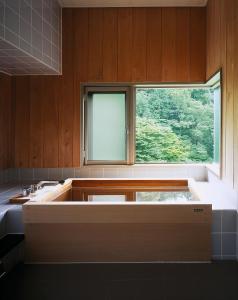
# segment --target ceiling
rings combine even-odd
[[[172,6],[176,7],[181,6],[205,6],[207,2],[207,0],[59,0],[62,6],[67,7],[156,7],[163,6],[165,7]]]

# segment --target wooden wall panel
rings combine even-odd
[[[119,8],[118,11],[118,81],[121,82],[131,82],[132,80],[132,48],[133,42],[132,44],[133,36],[133,27],[132,9],[130,8]]]
[[[147,18],[146,13],[146,9],[144,8],[136,8],[134,9],[133,10],[133,39],[132,54],[133,52],[132,59],[132,81],[135,82],[141,82],[146,81],[146,59],[147,51],[146,53],[147,37],[146,22]]]
[[[238,4],[237,0],[209,0],[207,10],[207,79],[220,68],[222,68],[223,97],[222,102],[222,176],[224,181],[228,183],[233,187],[238,188],[238,123],[237,119],[238,113],[238,107],[237,103],[238,97],[238,54]]]
[[[179,81],[184,82],[188,82],[190,78],[190,42],[189,44],[190,38],[190,9],[188,8],[178,8],[177,10],[176,23],[176,80]]]
[[[89,25],[88,23],[89,29],[89,35],[88,50],[89,54],[88,65],[88,81],[93,82],[103,81],[103,50],[102,46],[103,38],[103,12],[104,10],[100,8],[94,8],[89,10]]]
[[[31,128],[30,121],[30,90],[31,92],[30,85],[30,77],[26,76],[20,77],[15,78],[15,84],[14,82],[15,92],[15,167],[30,167],[30,126]]]
[[[106,82],[116,82],[117,80],[118,60],[117,62],[118,52],[118,34],[117,36],[118,28],[118,17],[117,10],[109,8],[104,10],[103,27],[103,81]]]
[[[74,118],[72,117],[74,113],[74,80],[72,80],[72,76],[74,68],[74,58],[72,54],[72,45],[74,44],[73,21],[73,10],[66,10],[65,25],[63,29],[63,34],[65,38],[63,45],[63,51],[68,59],[63,61],[63,76],[60,78],[54,77],[54,80],[56,80],[55,84],[57,87],[57,82],[61,81],[61,83],[56,90],[56,100],[56,107],[58,102],[59,116],[59,167],[69,167],[73,165],[72,161],[73,157],[72,153],[73,149],[73,132]]]
[[[237,39],[238,35],[238,2],[237,0],[234,4],[234,10],[235,14],[234,19],[234,37],[236,37],[236,39],[234,43],[234,111],[233,115],[234,121],[234,185],[237,190],[238,186],[238,54],[237,56],[238,50],[238,43]]]
[[[30,103],[30,135],[29,139],[30,143],[30,166],[35,167],[43,167],[43,133],[44,135],[43,128],[43,115],[44,113],[42,100],[43,96],[43,83],[38,76],[30,77],[30,99],[34,99]]]
[[[88,74],[88,26],[84,26],[88,23],[88,9],[73,10],[73,11],[73,24],[74,40],[73,42],[74,46],[71,54],[74,59],[73,63],[74,67],[73,69],[74,79],[74,86],[73,122],[73,153],[72,166],[80,166],[80,82],[87,82]],[[67,57],[64,57],[64,61],[67,61]]]
[[[234,108],[234,58],[235,60],[234,45],[235,40],[234,37],[234,1],[230,1],[227,11],[227,18],[226,22],[227,28],[227,37],[226,41],[227,45],[227,56],[226,63],[227,71],[227,75],[226,104],[226,112],[228,117],[224,125],[226,129],[226,140],[227,142],[225,146],[226,147],[225,168],[226,180],[233,183],[234,169],[233,171],[234,157],[234,146],[233,148],[234,142],[234,120],[233,116]]]
[[[56,92],[59,87],[55,85],[55,78],[51,77],[43,79],[43,84],[44,96],[42,99],[44,113],[43,116],[43,130],[44,134],[43,141],[43,167],[54,167],[59,166],[59,110],[58,99],[56,99]]]
[[[190,82],[200,82],[202,73],[205,78],[206,60],[206,35],[202,34],[206,31],[206,15],[204,12],[204,8],[199,8],[195,9],[191,9],[190,14]]]
[[[147,9],[147,42],[147,81],[150,82],[154,81],[161,82],[162,76],[161,71],[162,73],[162,23],[161,8],[151,8]]]
[[[16,114],[15,127],[16,131],[15,142],[15,167],[76,167],[80,165],[80,84],[87,82],[103,82],[107,83],[118,82],[158,83],[163,82],[188,82],[195,80],[201,82],[205,80],[205,21],[205,8],[86,8],[78,9],[64,8],[63,13],[63,76],[51,76],[23,77],[14,79],[17,87],[13,90],[16,95],[14,98]],[[191,53],[192,49],[196,50],[195,55]]]
[[[12,149],[13,145],[12,118],[12,84],[11,77],[0,73],[0,169],[4,169],[12,167]]]
[[[162,9],[162,81],[165,82],[176,82],[176,8],[166,8]]]

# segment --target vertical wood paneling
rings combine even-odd
[[[205,10],[193,8],[193,13],[189,15],[190,8],[89,8],[78,9],[64,8],[63,13],[63,76],[44,76],[16,78],[15,104],[14,108],[16,117],[15,154],[16,167],[78,167],[80,163],[80,84],[87,82],[144,82],[159,83],[163,81],[172,82],[177,82],[193,80],[205,81],[205,33],[204,28]]]
[[[201,81],[201,78],[207,76],[205,75],[206,65],[206,21],[205,8],[191,8],[190,11],[190,82],[197,82]],[[203,74],[203,76],[200,75]]]
[[[43,83],[44,97],[42,98],[43,112],[44,110],[43,119],[43,167],[49,167],[53,168],[59,166],[59,122],[58,103],[58,99],[56,99],[56,91],[58,87],[54,83],[55,79],[51,76],[42,79]]]
[[[73,48],[74,66],[73,70],[74,78],[74,104],[73,113],[74,117],[73,130],[73,166],[80,166],[80,82],[87,82],[88,76],[88,9],[83,9],[77,10],[76,8],[73,12],[73,27],[74,37]]]
[[[227,117],[226,108],[226,95],[227,81],[226,50],[227,50],[226,43],[226,11],[227,5],[226,0],[220,0],[221,10],[221,16],[220,20],[221,20],[221,32],[220,42],[219,46],[221,50],[221,62],[218,64],[221,66],[222,70],[222,145],[221,152],[222,150],[221,156],[222,174],[222,178],[225,178],[225,170],[226,148],[226,128],[225,126]],[[212,48],[212,44],[208,49],[209,53],[212,52],[213,46]],[[209,63],[209,59],[207,57],[207,64]],[[210,73],[207,73],[207,77],[208,77]],[[217,68],[216,66],[214,69]],[[211,69],[210,67],[209,72]]]
[[[15,95],[16,110],[15,117],[15,167],[29,167],[30,165],[29,161],[30,155],[30,93],[29,95],[30,87],[30,77],[17,77],[15,80],[15,90],[16,88]]]
[[[238,88],[237,84],[238,78],[238,24],[238,2],[235,0],[209,0],[207,10],[207,78],[222,66],[223,78],[222,121],[222,176],[224,181],[225,181],[237,189],[238,185],[238,118],[238,106],[237,102],[238,96]]]
[[[233,136],[234,132],[233,127],[234,118],[233,120],[234,102],[234,59],[235,57],[234,48],[234,2],[235,1],[231,0],[228,7],[227,14],[227,22],[226,20],[227,28],[227,55],[226,59],[227,67],[227,75],[226,105],[226,110],[227,116],[230,116],[226,120],[225,126],[226,130],[226,153],[225,168],[226,180],[233,184],[233,179],[234,173],[233,175],[234,152],[234,147],[233,149],[234,143]]]
[[[147,11],[147,64],[147,81],[150,82],[154,81],[161,82],[162,73],[162,23],[161,8],[148,8]]]
[[[119,8],[118,11],[118,81],[121,82],[131,82],[132,78],[132,48],[133,42],[132,44],[133,36],[133,29],[132,25],[133,25],[132,13],[132,9],[130,8]]]
[[[56,106],[58,102],[59,122],[59,167],[71,167],[73,164],[73,123],[74,119],[73,115],[74,103],[74,81],[72,78],[74,67],[74,59],[73,50],[72,46],[74,41],[73,24],[73,11],[70,9],[66,9],[63,14],[63,18],[65,25],[63,29],[63,34],[64,38],[63,43],[63,76],[60,78],[54,77],[54,82],[57,87],[57,81],[61,81],[59,88],[55,90],[55,98]]]
[[[30,135],[29,145],[30,149],[30,167],[43,167],[43,115],[44,113],[42,105],[42,98],[44,97],[42,80],[38,76],[30,78],[30,125],[29,123]]]
[[[146,9],[144,8],[137,8],[133,9],[133,39],[132,54],[133,52],[132,59],[132,81],[135,82],[142,82],[146,80],[146,62],[147,50],[146,46],[147,42],[147,37],[146,32],[147,34],[146,26],[147,24],[146,19]]]
[[[176,8],[163,8],[162,11],[162,81],[165,82],[175,82],[176,80]]]
[[[207,29],[207,55],[206,68],[207,78],[208,78],[213,74],[214,64],[214,56],[212,53],[213,46],[214,44],[213,40],[215,32],[214,31],[214,27],[213,25],[215,21],[214,14],[214,10],[213,5],[214,7],[214,1],[208,1],[207,8],[207,25],[206,23]]]
[[[102,50],[103,38],[103,9],[99,8],[94,8],[89,10],[89,38],[88,49],[89,53],[88,62],[88,80],[91,82],[95,82],[102,81],[103,79],[103,54]]]
[[[117,53],[118,49],[118,25],[117,10],[109,8],[105,8],[103,11],[103,81],[106,82],[116,82],[117,80],[117,71],[118,63],[117,59],[118,55]]]
[[[12,95],[11,91],[12,85],[11,77],[0,73],[0,130],[0,169],[4,169],[7,168],[12,167],[13,162],[12,157],[13,136],[12,127],[12,110],[11,112],[12,106]]]
[[[236,0],[234,3],[234,13],[235,11],[234,18],[234,47],[234,148],[234,165],[233,163],[234,171],[234,185],[237,190],[238,187],[238,83],[238,54],[237,56],[238,50],[238,40],[237,42],[238,36],[238,3]]]
[[[189,30],[190,26],[190,9],[188,8],[177,8],[176,25],[176,81],[184,82],[188,82],[190,78],[190,42],[189,44],[190,32]]]
[[[74,34],[73,47],[71,47],[73,52],[74,61],[73,62],[74,66],[73,70],[75,79],[75,83],[80,82],[87,82],[88,78],[88,53],[89,55],[88,46],[88,39],[89,35],[88,28],[88,9],[86,8],[84,9],[74,9],[72,19],[73,17],[73,32]],[[66,34],[67,36],[67,31]]]

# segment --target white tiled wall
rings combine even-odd
[[[36,74],[61,74],[61,69],[61,8],[57,0],[0,0],[0,71],[13,75]]]
[[[69,178],[84,178],[82,177],[90,178],[133,178],[131,177],[138,178],[193,178],[198,181],[204,181],[207,179],[207,175],[206,169],[204,165],[185,165],[187,166],[181,165],[155,165],[151,166],[141,165],[134,166],[106,166],[102,167],[98,166],[90,166],[79,168],[55,168],[33,169],[12,169],[9,171],[11,177],[14,181],[19,183],[24,182],[42,180],[57,180]]]

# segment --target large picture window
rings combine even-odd
[[[221,125],[221,96],[220,73],[217,73],[209,82],[203,85],[176,85],[150,86],[146,85],[140,86],[103,86],[85,87],[84,96],[84,117],[82,125],[84,129],[84,164],[102,164],[167,163],[220,163]]]

